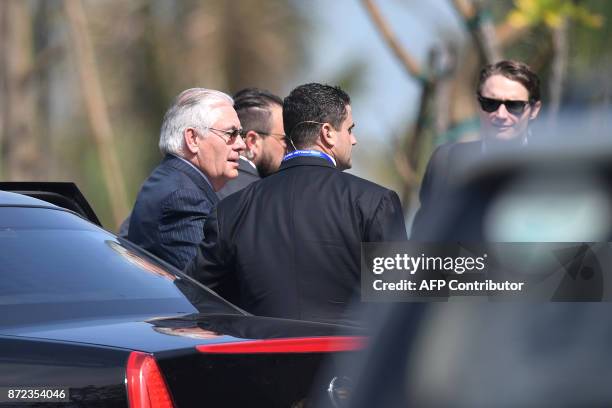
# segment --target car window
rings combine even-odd
[[[240,311],[183,275],[175,269],[129,243],[91,224],[68,212],[41,208],[0,207],[0,323],[12,324],[49,319],[68,319],[81,317],[149,314],[158,315],[193,313],[225,313],[240,314]]]

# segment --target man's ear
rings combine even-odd
[[[529,117],[530,120],[534,120],[538,115],[542,105],[541,101],[539,101],[532,105],[531,110]]]
[[[197,131],[193,128],[186,128],[183,133],[184,141],[188,151],[193,154],[197,154],[198,150],[199,139]]]
[[[246,134],[244,139],[246,146],[246,150],[251,151],[255,155],[261,152],[262,146],[262,137],[256,132],[250,129]]]
[[[331,147],[335,146],[336,143],[337,133],[330,124],[326,123],[321,126],[320,135],[320,137],[323,142],[326,146]]]

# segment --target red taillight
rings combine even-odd
[[[331,337],[291,338],[260,340],[204,345],[195,346],[197,350],[204,353],[233,354],[277,353],[321,353],[359,350],[365,347],[365,337],[358,337],[354,336],[346,337]]]
[[[167,386],[159,368],[154,358],[149,354],[138,352],[132,352],[128,359],[126,371],[126,376],[129,406],[131,408],[173,408],[174,406]]]

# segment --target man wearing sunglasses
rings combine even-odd
[[[355,126],[349,96],[338,87],[312,83],[297,87],[283,101],[283,119],[290,149],[277,172],[222,200],[205,223],[205,238],[199,247],[198,255],[186,270],[188,274],[250,312],[258,315],[329,322],[358,323],[356,316],[348,308],[351,300],[359,297],[360,283],[361,242],[399,241],[407,239],[403,213],[397,194],[386,188],[344,172],[351,167],[352,148],[357,142],[354,131]]]
[[[541,107],[539,84],[539,79],[528,66],[522,63],[513,61],[502,61],[496,64],[485,67],[481,73],[477,96],[480,109],[479,113],[485,146],[488,141],[510,141],[524,145],[529,143],[529,123],[537,117]]]
[[[238,169],[239,173],[238,177],[229,181],[217,194],[222,199],[256,181],[277,171],[286,152],[286,146],[282,114],[282,98],[267,91],[254,88],[245,88],[234,95],[234,106],[244,131],[244,140],[247,148],[241,154]]]
[[[529,129],[530,122],[536,119],[541,108],[540,83],[538,76],[525,63],[509,60],[485,66],[480,73],[476,96],[481,126],[481,140],[474,142],[445,144],[435,150],[429,162],[421,185],[420,196],[421,206],[415,217],[412,228],[412,238],[427,238],[429,214],[443,193],[448,191],[458,181],[458,177],[468,166],[493,151],[498,150],[507,151],[514,148],[520,149],[532,142]]]
[[[164,116],[160,134],[159,146],[164,158],[145,181],[138,195],[130,218],[127,238],[181,270],[195,256],[198,244],[203,238],[203,225],[211,210],[218,202],[216,193],[228,180],[238,177],[239,155],[245,147],[242,137],[242,129],[230,96],[218,91],[201,88],[191,88],[180,93]]]

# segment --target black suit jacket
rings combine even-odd
[[[430,231],[432,224],[440,224],[441,216],[449,212],[454,207],[454,202],[461,198],[459,188],[463,187],[468,180],[481,173],[497,163],[502,163],[510,158],[524,155],[532,146],[537,148],[542,143],[532,139],[529,146],[518,139],[514,140],[494,140],[444,144],[437,148],[430,159],[421,185],[420,196],[421,205],[415,217],[412,227],[412,239],[427,241],[435,235],[435,231]]]
[[[247,160],[241,157],[239,161],[238,173],[239,173],[237,178],[229,180],[222,189],[221,189],[216,193],[220,200],[244,188],[250,184],[261,179],[257,169],[252,166]]]
[[[199,247],[197,257],[187,269],[187,273],[253,314],[297,319],[357,323],[357,319],[346,314],[347,304],[360,290],[360,242],[397,241],[406,240],[406,232],[401,204],[396,193],[373,183],[338,170],[325,159],[313,157],[299,157],[283,162],[278,172],[224,199],[211,214],[205,225],[205,239]]]
[[[201,172],[179,158],[172,155],[166,155],[162,162],[156,167],[144,183],[137,197],[129,222],[128,239],[180,269],[184,268],[196,255],[197,247],[204,237],[203,229],[204,223],[212,208],[218,201],[216,194]]]
[[[421,185],[419,194],[420,202],[420,207],[415,216],[412,226],[411,238],[419,239],[423,236],[427,235],[428,221],[435,217],[435,209],[441,206],[439,200],[447,196],[460,182],[467,169],[482,157],[483,150],[481,141],[460,143],[449,143],[439,146],[433,153],[428,163]]]

